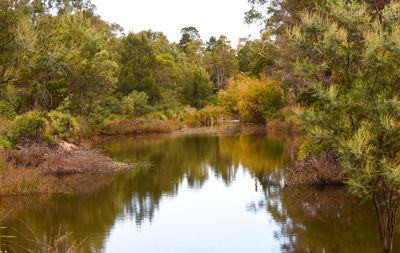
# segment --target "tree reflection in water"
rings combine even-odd
[[[6,220],[6,225],[10,228],[8,234],[15,234],[15,229],[29,234],[19,220],[23,220],[37,236],[43,240],[50,237],[52,232],[61,224],[64,231],[72,232],[70,242],[87,238],[83,245],[82,252],[101,252],[113,226],[121,219],[129,217],[140,227],[144,222],[151,222],[163,199],[176,196],[184,182],[191,188],[201,189],[210,177],[220,178],[228,186],[234,182],[239,170],[243,167],[253,176],[255,181],[254,190],[264,192],[265,199],[256,203],[249,203],[246,208],[250,212],[268,212],[280,227],[280,231],[275,231],[276,237],[281,243],[283,251],[292,252],[334,252],[375,252],[379,250],[379,244],[375,221],[370,205],[360,206],[358,200],[347,196],[342,188],[315,189],[283,188],[281,183],[282,179],[282,168],[288,161],[288,149],[292,144],[291,138],[270,138],[257,128],[253,129],[246,128],[242,132],[235,130],[229,134],[199,135],[171,137],[114,138],[101,141],[97,144],[106,148],[106,152],[118,161],[131,160],[151,163],[155,166],[136,169],[126,173],[113,175],[110,184],[90,192],[43,199],[39,198],[19,199],[19,201],[4,199],[2,204],[8,208],[15,207],[14,215]],[[19,237],[13,242],[2,242],[13,246],[20,245],[29,246],[29,242]],[[87,182],[87,188],[94,184]]]

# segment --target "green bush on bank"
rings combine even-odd
[[[255,78],[250,78],[245,76],[241,76],[236,80],[232,80],[228,88],[225,90],[220,91],[218,95],[220,103],[224,110],[230,117],[239,119],[243,122],[252,123],[256,123],[265,122],[269,120],[275,119],[280,117],[279,112],[285,105],[284,100],[285,100],[283,91],[278,82],[270,78],[263,76],[259,79]]]
[[[135,90],[134,91],[127,96],[126,96],[122,98],[121,107],[121,112],[125,115],[133,117],[138,117],[143,116],[149,113],[152,109],[148,102],[149,98],[147,94],[144,92],[139,92]]]
[[[0,146],[7,148],[11,148],[11,144],[16,144],[22,142],[38,142],[42,141],[48,144],[53,145],[57,143],[60,139],[69,141],[72,139],[78,140],[81,132],[80,127],[75,118],[69,114],[55,111],[49,112],[30,111],[24,114],[17,116],[13,122],[9,122],[9,128],[1,130],[0,135]]]
[[[51,137],[50,133],[49,124],[47,117],[48,117],[46,112],[30,111],[30,112],[17,116],[13,123],[13,129],[10,136],[13,143],[17,143],[23,140],[32,140],[36,141],[43,140],[51,144],[56,141]]]
[[[81,128],[78,123],[75,117],[74,117],[69,114],[64,113],[56,111],[53,111],[47,114],[50,120],[49,122],[53,131],[53,135],[54,134],[60,135],[63,139],[78,139],[81,131]]]
[[[5,118],[1,117],[0,118],[0,149],[5,148],[7,149],[11,147],[12,145],[10,141],[8,140],[7,135],[8,132],[11,128],[11,121]]]
[[[5,118],[9,120],[13,120],[16,116],[16,113],[12,105],[4,101],[0,101],[0,113],[1,117]]]
[[[193,114],[192,113],[190,119],[189,117],[189,121],[191,120],[193,124],[193,120],[198,122],[199,124],[204,126],[209,125],[216,123],[219,119],[223,118],[223,108],[219,106],[212,105],[208,105],[202,109],[197,111]]]

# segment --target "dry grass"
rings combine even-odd
[[[99,151],[80,148],[73,150],[64,150],[60,147],[52,148],[42,143],[43,144],[33,144],[20,148],[20,150],[14,150],[0,151],[0,160],[3,160],[6,168],[0,172],[0,195],[26,194],[41,193],[66,192],[80,187],[73,187],[82,183],[82,180],[71,180],[77,183],[73,183],[65,177],[61,178],[59,176],[72,175],[83,175],[114,172],[131,168],[137,164],[130,164],[114,163],[111,158],[102,155]],[[69,181],[64,184],[63,181]]]
[[[345,177],[342,172],[342,167],[340,163],[332,151],[323,151],[318,158],[311,157],[303,160],[297,161],[291,166],[286,168],[285,175],[285,184],[290,186],[297,185],[335,185],[342,184],[345,179]]]
[[[132,120],[124,119],[114,119],[106,122],[104,129],[97,131],[98,134],[103,135],[126,135],[135,134],[158,133],[168,133],[181,128],[183,126],[179,122],[171,121],[164,121],[156,119],[130,119]]]

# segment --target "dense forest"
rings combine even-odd
[[[171,43],[162,32],[148,31],[125,34],[119,25],[107,23],[99,17],[90,1],[11,1],[1,0],[1,28],[0,111],[3,126],[13,125],[14,132],[9,132],[9,126],[2,130],[1,146],[10,146],[19,142],[20,137],[41,136],[49,142],[55,135],[72,137],[78,133],[91,134],[98,130],[109,133],[133,133],[140,130],[165,131],[188,125],[198,125],[207,124],[220,118],[241,119],[248,122],[264,122],[267,117],[275,117],[278,111],[284,105],[283,92],[277,81],[270,79],[260,82],[261,78],[265,79],[265,67],[273,64],[263,41],[247,41],[234,50],[226,36],[212,37],[206,42],[201,41],[199,31],[194,27],[184,27],[181,31],[182,36],[179,43]],[[229,110],[225,110],[219,105],[226,105]]]
[[[290,174],[290,184],[346,184],[350,193],[365,201],[372,201],[376,213],[383,252],[391,252],[400,216],[400,92],[400,3],[383,0],[248,0],[252,8],[246,11],[246,23],[260,24],[261,39],[241,39],[238,47],[233,47],[226,36],[221,35],[202,41],[199,30],[191,26],[181,28],[180,42],[170,42],[162,32],[146,31],[125,34],[121,26],[103,21],[89,0],[0,0],[0,148],[12,149],[32,140],[54,145],[60,140],[72,141],[98,134],[112,135],[170,131],[187,126],[209,125],[222,119],[238,119],[242,122],[261,123],[283,131],[301,128],[303,141]]]

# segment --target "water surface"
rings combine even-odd
[[[57,233],[72,232],[65,244],[81,243],[81,252],[314,252],[379,252],[379,243],[374,213],[368,203],[362,207],[357,200],[348,196],[343,188],[284,188],[282,184],[282,168],[291,160],[294,137],[284,137],[268,136],[261,127],[241,127],[235,125],[226,130],[211,134],[206,133],[190,135],[110,138],[98,141],[95,145],[105,147],[105,152],[118,161],[135,161],[151,163],[150,167],[138,168],[128,172],[82,181],[83,193],[47,198],[8,198],[1,200],[3,212],[13,207],[14,212],[3,221],[7,228],[0,234],[15,235],[15,239],[1,239],[1,249],[23,252],[23,248],[36,248],[39,242],[48,243]]]

